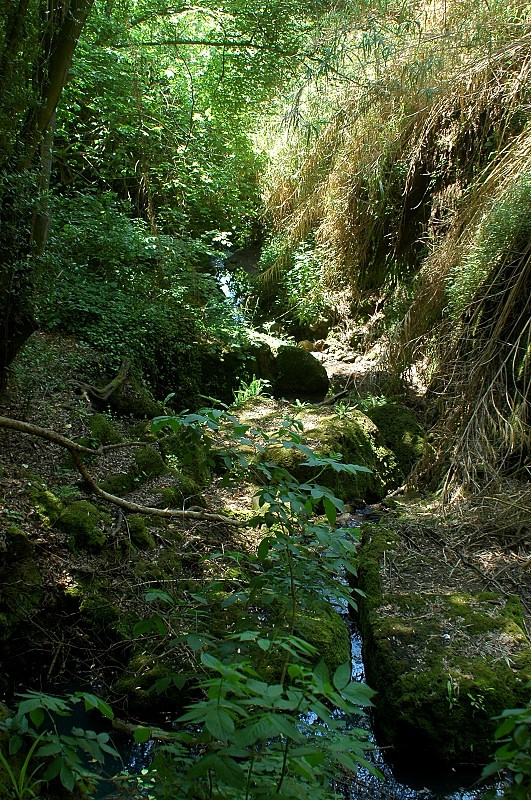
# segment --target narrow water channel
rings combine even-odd
[[[486,788],[477,786],[478,775],[477,770],[471,771],[460,770],[446,775],[436,774],[423,768],[421,763],[410,765],[391,764],[384,750],[379,745],[373,729],[371,717],[368,715],[356,720],[356,727],[367,730],[369,739],[373,745],[373,750],[368,753],[368,758],[383,775],[383,779],[379,779],[363,768],[359,769],[357,776],[348,783],[338,787],[343,795],[350,800],[481,800]],[[362,652],[363,642],[357,626],[348,608],[335,605],[336,610],[343,616],[350,632],[352,680],[362,681],[366,678]],[[351,516],[345,527],[357,528],[365,521],[370,520],[370,508],[359,510]]]

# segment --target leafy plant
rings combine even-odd
[[[264,395],[265,391],[271,387],[271,382],[265,379],[257,378],[254,374],[250,382],[242,381],[240,386],[234,393],[234,401],[232,405],[236,407],[245,403],[248,399]]]
[[[157,631],[166,641],[165,649],[183,644],[195,654],[200,678],[193,681],[192,694],[200,696],[175,723],[181,730],[171,735],[156,757],[152,772],[136,780],[144,791],[161,798],[182,797],[256,798],[265,796],[331,798],[331,784],[339,768],[354,772],[360,764],[375,772],[363,753],[369,748],[364,731],[345,727],[345,718],[359,715],[371,702],[372,690],[351,679],[350,663],[341,664],[331,676],[313,646],[297,635],[297,617],[329,600],[346,605],[355,603],[345,583],[337,578],[345,571],[356,571],[355,532],[334,529],[338,511],[343,511],[343,503],[316,480],[325,469],[354,471],[366,468],[341,463],[338,456],[320,457],[304,442],[300,422],[287,417],[276,431],[266,432],[242,423],[227,411],[207,408],[197,413],[157,418],[152,425],[155,434],[169,428],[202,443],[213,464],[218,460],[226,469],[225,480],[242,479],[257,482],[258,514],[248,523],[266,531],[255,554],[228,554],[241,568],[235,585],[221,580],[211,581],[183,601],[159,590],[150,592],[147,599],[159,605],[159,613],[135,626],[137,636]],[[316,478],[302,484],[267,454],[278,445],[287,450],[297,449]],[[194,598],[199,610],[193,629],[174,636],[174,618],[182,619],[182,610]],[[216,635],[211,622],[216,609],[238,609],[231,626]],[[188,676],[169,674],[156,682],[152,691],[163,691],[171,685],[181,686]],[[142,739],[148,735],[144,729],[138,733]],[[316,516],[324,509],[325,519]]]
[[[7,753],[0,752],[0,762],[6,773],[10,785],[3,784],[4,789],[18,800],[37,797],[40,786],[58,778],[65,789],[72,791],[77,784],[91,786],[100,778],[96,771],[85,766],[82,753],[93,763],[102,766],[106,754],[116,757],[118,754],[110,742],[109,734],[73,727],[69,734],[58,733],[57,718],[70,716],[73,705],[83,702],[86,710],[96,709],[108,719],[113,719],[113,711],[107,703],[95,695],[83,692],[67,695],[65,699],[39,692],[31,691],[20,695],[21,699],[17,706],[14,714],[0,721],[0,731],[7,735]]]
[[[8,779],[9,783],[7,784],[0,782],[0,790],[16,798],[16,800],[26,800],[26,798],[37,798],[39,787],[43,780],[36,777],[39,771],[43,768],[43,764],[39,764],[30,772],[31,763],[36,749],[42,737],[38,736],[29,749],[22,763],[17,771],[12,768],[8,760],[0,750],[0,763],[4,770]]]
[[[503,796],[512,800],[528,800],[531,790],[531,703],[524,708],[512,709],[506,709],[497,719],[501,720],[494,737],[502,744],[495,752],[494,761],[483,769],[482,777],[486,778],[504,772],[509,772],[513,782],[505,790]]]

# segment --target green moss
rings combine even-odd
[[[53,525],[64,511],[64,506],[59,497],[47,488],[45,485],[32,483],[33,489],[32,495],[36,510],[42,521],[47,525]]]
[[[130,539],[133,546],[140,550],[152,550],[155,546],[155,540],[148,530],[146,520],[143,515],[138,514],[136,515],[131,515],[127,518],[127,522]]]
[[[316,609],[297,616],[295,634],[317,649],[316,663],[322,659],[332,675],[337,667],[350,659],[350,639],[348,630],[341,615],[328,605],[324,603],[318,605]]]
[[[385,553],[394,551],[397,545],[398,537],[393,531],[383,526],[371,523],[364,523],[361,527],[362,534],[361,547],[359,551],[359,558],[356,584],[365,594],[364,602],[360,604],[360,613],[363,613],[382,602],[382,587],[380,573],[380,565]]]
[[[108,416],[101,414],[93,414],[88,421],[93,439],[100,445],[115,444],[121,442],[121,436],[111,422]]]
[[[461,761],[483,761],[491,755],[494,724],[491,718],[509,706],[517,706],[526,700],[526,683],[531,677],[531,655],[525,632],[515,624],[521,613],[517,597],[507,600],[501,595],[493,593],[474,595],[459,593],[449,594],[408,593],[380,596],[377,603],[362,598],[360,616],[364,638],[364,656],[369,684],[378,691],[376,698],[376,717],[383,740],[400,752],[403,748],[423,759],[448,765]],[[384,543],[376,541],[375,550],[380,552]],[[361,588],[366,588],[361,575]]]
[[[180,472],[174,475],[175,485],[165,487],[159,492],[163,506],[169,508],[185,508],[191,505],[203,504],[204,501],[200,491],[198,483],[192,478]]]
[[[404,477],[408,475],[415,463],[419,460],[423,453],[426,436],[425,431],[410,409],[398,402],[388,402],[383,405],[379,405],[366,411],[367,415],[375,424],[382,435],[385,445],[394,453],[398,466]]]
[[[134,490],[136,484],[134,475],[128,472],[126,473],[122,472],[113,475],[109,475],[105,480],[100,483],[100,487],[105,491],[118,497],[122,497]]]
[[[126,381],[110,397],[108,402],[111,408],[119,414],[123,416],[127,416],[152,418],[165,412],[163,406],[155,401],[152,395],[137,372],[133,371],[128,377]]]
[[[350,502],[358,499],[373,502],[383,497],[389,489],[400,484],[402,477],[394,455],[384,444],[378,429],[370,419],[360,411],[352,411],[341,416],[333,412],[304,409],[296,412],[303,425],[305,438],[318,455],[328,457],[332,454],[341,453],[341,462],[368,468],[371,472],[357,472],[353,474],[335,471],[331,468],[324,471],[302,465],[307,458],[295,448],[287,450],[280,445],[268,446],[266,456],[287,469],[299,480],[310,480],[318,472],[319,482],[331,489],[342,500]],[[246,421],[247,411],[243,410],[242,421]]]
[[[151,446],[139,448],[135,451],[136,474],[141,479],[146,480],[163,475],[168,471],[167,467],[163,459],[158,450]]]
[[[99,552],[106,543],[106,535],[100,526],[101,514],[95,506],[86,500],[80,500],[69,505],[63,512],[57,522],[58,527],[71,535],[71,542],[74,550],[83,549],[93,552]]]

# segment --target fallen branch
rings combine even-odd
[[[111,382],[101,389],[99,389],[95,386],[74,380],[69,381],[71,384],[81,389],[90,397],[100,402],[106,402],[113,393],[125,382],[131,366],[130,359],[124,358],[117,375]]]
[[[233,526],[242,527],[245,523],[224,515],[185,509],[163,509],[146,506],[122,499],[103,490],[96,482],[87,469],[80,454],[102,455],[106,448],[92,449],[79,444],[61,435],[50,429],[10,418],[0,416],[0,428],[8,429],[42,438],[66,449],[71,453],[74,465],[90,489],[101,498],[129,512],[168,518],[191,519],[225,523]],[[141,443],[131,443],[137,445]]]
[[[77,469],[90,489],[101,498],[130,512],[167,518],[182,518],[211,521],[216,522],[221,522],[240,527],[245,523],[223,515],[201,511],[194,511],[187,509],[178,510],[176,509],[163,509],[145,506],[124,499],[108,493],[97,484],[89,473],[78,452],[72,451],[72,458]]]

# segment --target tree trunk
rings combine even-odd
[[[16,140],[15,152],[9,165],[5,164],[0,179],[0,308],[0,390],[5,384],[9,365],[35,327],[31,312],[32,271],[31,262],[32,239],[37,248],[42,248],[46,240],[48,220],[39,205],[40,192],[51,170],[51,153],[54,115],[64,87],[78,39],[89,16],[95,0],[43,0],[43,34],[34,69],[35,101],[28,110]],[[0,59],[0,74],[8,75],[14,63],[15,54],[9,35],[17,45],[17,54],[24,44],[22,20],[27,13],[28,0],[19,0],[16,11],[11,14],[6,26],[6,36]],[[2,108],[0,91],[0,114]]]

